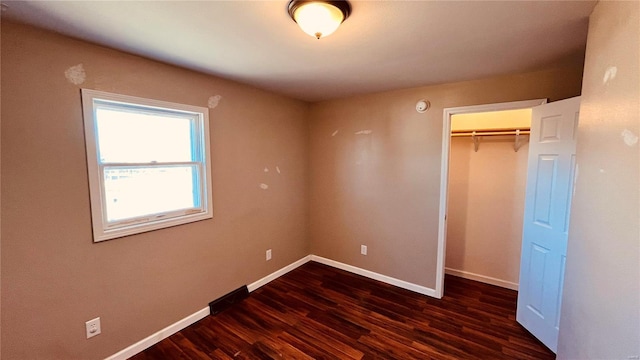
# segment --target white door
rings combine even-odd
[[[530,138],[522,246],[517,311],[517,321],[554,352],[557,348],[561,302],[565,267],[568,233],[568,226],[575,167],[576,137],[580,100],[579,96],[569,99],[538,106],[533,108]]]

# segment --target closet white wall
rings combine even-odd
[[[451,141],[446,252],[445,268],[447,273],[517,290],[518,282],[525,193],[528,147],[528,141],[523,141],[518,153],[514,151],[515,136],[484,137],[480,142],[478,151],[474,152],[474,144],[470,137],[453,137]]]

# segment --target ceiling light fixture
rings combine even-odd
[[[342,0],[335,1],[315,0],[290,0],[288,7],[288,12],[291,17],[300,27],[304,32],[318,39],[328,36],[337,30],[340,24],[347,19],[351,12],[351,6],[348,1]]]

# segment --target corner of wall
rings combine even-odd
[[[597,3],[590,17],[577,140],[577,163],[574,196],[572,202],[566,268],[561,311],[558,359],[640,359],[640,211],[640,154],[638,140],[640,133],[640,34],[640,2],[602,1]]]

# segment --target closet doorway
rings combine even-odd
[[[451,129],[448,192],[447,232],[444,273],[518,291],[524,208],[527,176],[528,142],[532,109],[521,109],[462,114],[451,116]]]
[[[571,202],[576,171],[577,128],[579,120],[580,100],[578,96],[548,104],[524,102],[461,108],[444,109],[444,122],[440,214],[438,248],[438,278],[436,284],[437,294],[441,296],[444,290],[445,250],[447,241],[448,187],[450,164],[452,119],[459,114],[527,108],[532,108],[531,119],[531,135],[527,165],[524,211],[514,210],[522,221],[521,255],[516,320],[555,353],[557,348],[565,264],[567,256],[567,247]],[[509,262],[500,256],[503,245],[487,244],[488,251],[472,254],[477,257],[491,257],[491,262]],[[472,136],[475,151],[482,145],[477,136],[478,129]],[[497,211],[496,207],[483,209],[485,218],[490,217]],[[518,135],[521,129],[515,129],[514,151],[519,149]],[[499,229],[506,226],[499,221],[493,223],[493,229]],[[490,276],[478,276],[477,280],[496,280]],[[496,285],[507,286],[510,281],[499,280]],[[481,183],[499,182],[495,179],[487,179]],[[508,188],[504,182],[497,187]],[[510,214],[500,214],[508,219]],[[469,275],[466,271],[457,275]],[[481,230],[492,232],[491,228]]]
[[[522,224],[527,164],[526,150],[528,137],[527,126],[516,122],[506,125],[503,120],[489,120],[489,125],[480,124],[484,118],[517,113],[511,111],[526,109],[530,115],[530,108],[546,103],[546,99],[462,107],[445,109],[443,122],[440,214],[436,292],[437,297],[442,297],[444,292],[444,272],[463,277],[517,290],[522,232]],[[514,166],[510,179],[504,173]],[[498,114],[505,111],[512,112]]]

